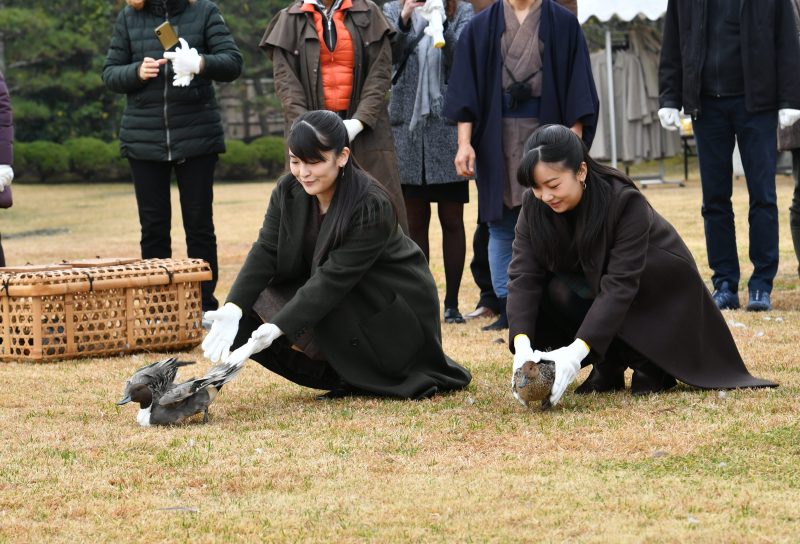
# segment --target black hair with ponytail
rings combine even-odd
[[[558,165],[577,174],[582,163],[586,163],[587,171],[585,190],[581,198],[581,203],[576,209],[575,243],[581,263],[590,264],[592,248],[605,226],[611,190],[611,181],[615,179],[636,188],[632,180],[617,170],[601,164],[590,157],[583,141],[565,125],[550,125],[541,126],[526,141],[523,151],[523,156],[517,171],[517,180],[523,187],[535,187],[534,168],[540,162]],[[560,252],[555,243],[556,237],[555,221],[557,214],[547,205],[537,198],[532,201],[533,210],[531,230],[544,241],[545,257],[548,264],[554,267]]]
[[[376,214],[382,214],[383,208],[374,205],[360,206],[371,195],[392,202],[385,190],[366,173],[356,165],[351,154],[346,164],[340,170],[332,200],[327,214],[332,223],[333,233],[327,246],[323,250],[323,254],[341,243],[353,220],[357,208],[361,206],[362,213],[368,216],[358,218],[362,223],[372,221]],[[336,113],[326,110],[314,110],[300,115],[291,126],[287,140],[287,145],[292,154],[300,160],[307,163],[318,163],[326,160],[325,153],[333,152],[335,158],[340,155],[349,142],[346,128],[340,117]],[[367,200],[378,202],[375,198]],[[284,220],[288,222],[289,218],[284,216]]]

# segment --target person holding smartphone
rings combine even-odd
[[[216,239],[212,211],[214,171],[218,156],[225,151],[223,128],[213,85],[214,81],[231,82],[241,75],[243,60],[217,6],[208,0],[127,0],[128,5],[119,13],[102,73],[103,81],[110,90],[128,95],[119,134],[122,156],[128,159],[132,172],[141,228],[141,252],[143,258],[171,258],[171,220],[170,181],[173,171],[177,179],[188,257],[205,259],[211,265],[213,280],[201,284],[203,311],[216,309],[218,305],[214,292],[218,275]]]

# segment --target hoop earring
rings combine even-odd
[[[583,181],[580,181],[583,191],[586,191],[587,187],[585,180],[581,180]]]

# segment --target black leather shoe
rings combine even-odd
[[[444,313],[444,319],[445,323],[452,323],[459,324],[466,323],[464,318],[457,308],[451,308],[445,308]]]
[[[498,319],[492,323],[481,328],[482,331],[495,331],[502,330],[510,328],[509,327],[508,321],[505,313],[501,313]]]
[[[580,394],[601,393],[606,392],[623,390],[625,387],[624,375],[625,367],[606,363],[600,363],[594,365],[588,377],[581,385],[576,388],[575,393]]]
[[[662,392],[674,388],[677,384],[675,378],[653,364],[649,362],[638,366],[634,370],[631,385],[631,393],[635,396],[642,396]]]

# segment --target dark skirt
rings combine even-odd
[[[425,200],[429,202],[444,202],[469,203],[469,191],[468,180],[446,183],[415,185],[402,185],[402,189],[404,198],[416,198]]]

